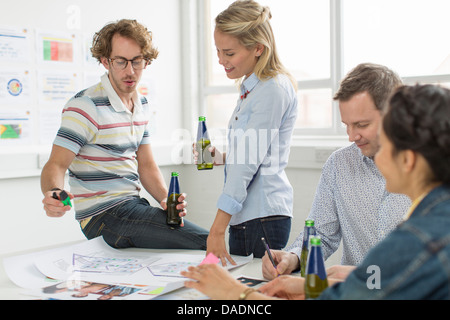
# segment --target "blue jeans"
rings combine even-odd
[[[265,248],[261,239],[263,236],[271,249],[280,250],[286,246],[289,237],[291,226],[291,218],[284,216],[271,216],[247,221],[241,224],[232,226],[229,227],[229,240],[230,254],[245,256],[247,256],[253,253],[254,257],[261,258],[265,253]]]
[[[102,235],[106,243],[115,248],[123,248],[132,247],[162,249],[187,249],[206,250],[206,240],[208,236],[208,231],[188,221],[184,220],[184,227],[174,227],[166,224],[166,212],[159,208],[151,206],[146,199],[138,197],[134,199],[123,203],[100,214],[91,218],[88,224],[84,227],[83,232],[89,240]]]

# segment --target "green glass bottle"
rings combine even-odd
[[[181,211],[177,209],[176,206],[181,203],[177,200],[180,196],[179,180],[178,179],[179,174],[176,172],[172,172],[171,177],[170,185],[168,193],[167,204],[167,217],[166,221],[168,225],[177,226],[181,225],[182,221],[182,217],[178,216]]]
[[[306,270],[305,285],[304,289],[306,299],[314,299],[318,297],[328,286],[325,264],[322,252],[321,243],[321,237],[311,236],[310,241],[311,246],[309,252]]]
[[[314,220],[309,219],[305,221],[305,224],[303,238],[302,247],[300,259],[300,268],[301,276],[305,278],[307,261],[309,251],[310,243],[310,237],[316,235],[316,230],[314,224]]]
[[[207,150],[210,148],[211,144],[205,121],[206,120],[204,116],[200,116],[199,119],[198,130],[197,134],[196,151],[198,152],[197,169],[200,170],[206,170],[213,169],[213,160],[211,152]]]

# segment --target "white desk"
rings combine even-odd
[[[49,247],[22,252],[14,253],[0,256],[0,300],[27,300],[32,298],[20,293],[26,289],[24,289],[19,287],[11,281],[5,271],[3,263],[3,258],[14,256],[38,252],[53,248],[63,247],[64,245]],[[249,263],[231,270],[231,274],[237,277],[241,275],[262,279],[261,259],[254,259]],[[145,249],[131,248],[129,249],[122,249],[132,252],[151,252],[157,253],[159,252],[172,253],[193,254],[205,256],[205,251],[193,250],[167,250]]]

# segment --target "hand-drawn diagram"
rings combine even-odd
[[[142,263],[144,261],[132,258],[126,258],[94,256],[88,256],[80,255],[75,253],[73,256],[73,263],[74,271],[88,272],[117,273],[126,273],[130,274],[140,270],[141,269],[148,265]]]
[[[148,267],[148,268],[153,275],[158,276],[178,277],[182,277],[180,273],[181,271],[185,271],[187,270],[189,266],[196,266],[200,263],[196,261],[173,261],[175,262],[171,262],[160,264],[153,264],[149,266]]]

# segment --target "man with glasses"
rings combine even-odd
[[[109,245],[118,248],[128,247],[206,249],[207,231],[187,221],[180,227],[167,226],[166,221],[166,212],[159,208],[151,206],[146,199],[138,196],[142,186],[165,210],[168,191],[160,170],[154,159],[149,138],[149,107],[146,99],[138,95],[136,90],[144,69],[157,57],[158,52],[153,46],[151,33],[145,27],[134,20],[124,19],[107,25],[94,35],[91,53],[106,68],[107,73],[101,77],[101,82],[80,92],[67,102],[63,110],[61,126],[55,139],[50,157],[41,174],[41,188],[44,195],[43,204],[47,215],[51,217],[61,217],[72,207],[61,204],[61,192],[64,187],[64,179],[67,169],[69,174],[70,191],[68,195],[73,200],[77,219],[86,237],[91,239],[101,235]],[[186,212],[185,194],[179,197],[180,216],[185,216]]]

